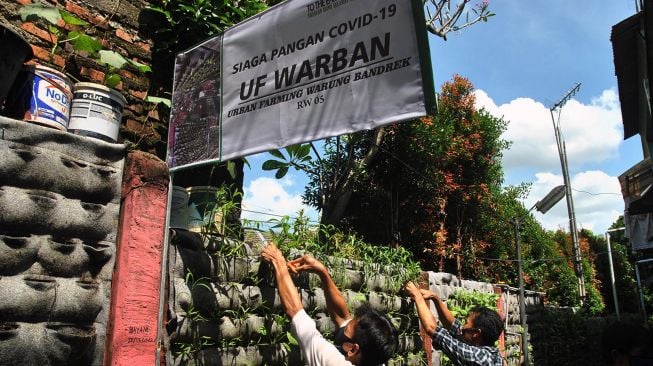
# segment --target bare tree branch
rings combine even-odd
[[[464,12],[471,0],[458,0],[453,13],[450,13],[451,7],[454,0],[424,0],[423,3],[426,9],[428,15],[427,26],[428,31],[433,34],[446,40],[446,36],[449,32],[461,30],[481,21],[485,21],[494,14],[489,11],[489,2],[484,0],[466,12]],[[463,14],[466,14],[465,21],[458,25],[459,20]],[[473,12],[476,16],[470,20],[469,18],[470,12]],[[431,8],[435,9],[431,15]]]

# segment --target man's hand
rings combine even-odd
[[[274,272],[280,299],[289,318],[292,319],[297,313],[303,309],[301,298],[291,278],[288,270],[286,261],[282,253],[274,243],[269,243],[261,252],[262,259],[272,264]]]
[[[319,274],[327,274],[328,272],[325,266],[319,261],[312,256],[308,254],[288,262],[288,268],[292,273],[297,274],[301,271],[306,271]]]
[[[283,265],[285,268],[286,261],[282,253],[279,249],[274,243],[271,243],[262,249],[261,255],[262,259],[270,263],[275,267],[279,267]]]
[[[432,291],[424,289],[420,289],[421,296],[426,300],[431,300],[435,301],[439,300],[439,297]]]
[[[419,288],[411,281],[410,281],[405,284],[404,289],[408,295],[412,300],[414,300],[418,297],[423,297],[422,293],[421,293]]]

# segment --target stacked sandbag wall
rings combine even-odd
[[[125,145],[112,144],[22,122],[0,117],[0,365],[102,365],[109,311],[120,204],[121,181],[125,154]]]

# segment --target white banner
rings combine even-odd
[[[422,1],[408,0],[289,0],[227,30],[222,38],[221,61],[221,104],[220,127],[219,160],[223,161],[268,150],[366,129],[427,115],[424,85],[432,86],[432,82],[423,84],[422,74],[432,77],[430,67],[422,71],[413,5],[423,23]],[[425,41],[423,54],[429,55]]]

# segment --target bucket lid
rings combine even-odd
[[[53,74],[60,78],[65,82],[68,89],[71,89],[71,85],[73,84],[68,76],[64,73],[51,67],[46,66],[36,63],[32,65],[27,65],[23,66],[28,70],[34,70],[29,72],[35,73],[37,71],[43,71],[48,73]],[[70,90],[68,90],[67,93],[70,94]]]
[[[32,59],[34,55],[33,50],[29,42],[26,41],[24,37],[10,28],[0,23],[0,39],[9,38],[13,38],[18,41],[19,44],[24,46],[26,53],[25,57],[24,62],[26,62]]]
[[[73,91],[76,92],[82,89],[92,89],[101,91],[110,94],[115,97],[119,99],[120,102],[122,102],[123,106],[126,104],[126,98],[118,91],[101,84],[88,82],[79,82],[74,85]]]

